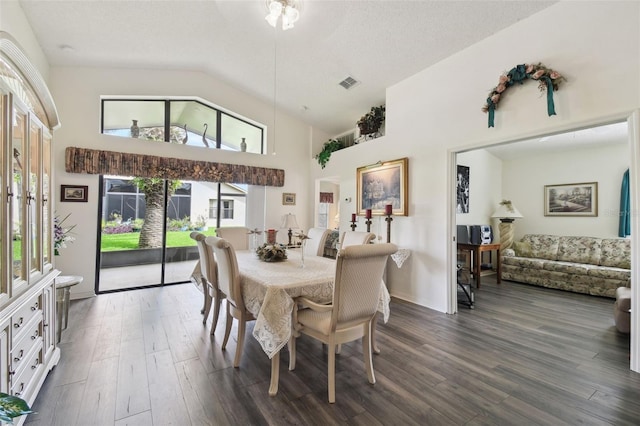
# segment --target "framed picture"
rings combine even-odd
[[[469,213],[469,195],[470,173],[470,168],[467,166],[457,165],[457,192],[456,213]]]
[[[61,185],[61,202],[88,202],[88,186],[68,185]]]
[[[597,216],[598,199],[597,188],[597,182],[590,182],[588,183],[578,183],[554,185],[546,185],[544,188],[544,216]]]
[[[283,193],[282,198],[282,204],[285,205],[295,205],[296,203],[296,194],[294,193]]]
[[[408,216],[408,158],[404,158],[385,162],[379,162],[372,165],[361,167],[357,169],[357,214],[365,216],[367,210],[371,209],[372,215],[384,216],[386,205],[391,205],[392,214],[398,216]]]

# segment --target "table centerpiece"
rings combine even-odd
[[[261,260],[266,262],[270,262],[281,261],[287,259],[287,255],[286,248],[283,244],[277,243],[274,244],[264,243],[256,249],[256,253]]]

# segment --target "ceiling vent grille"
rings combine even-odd
[[[339,85],[348,90],[361,83],[353,78],[353,77],[349,76],[339,83]]]

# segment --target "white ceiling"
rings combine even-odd
[[[536,156],[538,155],[563,152],[578,149],[600,148],[609,145],[630,143],[629,142],[627,121],[617,123],[593,127],[575,131],[546,136],[522,141],[504,144],[492,147],[486,148],[493,155],[503,160],[513,160],[519,158]]]
[[[301,18],[292,30],[273,29],[264,19],[267,11],[265,0],[119,0],[71,0],[18,0],[51,66],[119,67],[202,71],[270,103],[276,101],[280,108],[333,136],[356,127],[357,120],[372,107],[385,103],[386,88],[501,30],[551,5],[554,1],[510,1],[302,0]],[[337,84],[349,75],[362,83],[348,91]]]

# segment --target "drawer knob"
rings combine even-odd
[[[14,361],[17,362],[19,362],[22,358],[24,353],[25,352],[21,349],[18,355],[19,356],[14,357]]]
[[[23,317],[19,317],[21,318],[15,323],[14,324],[14,328],[18,328],[22,325],[23,321]]]

